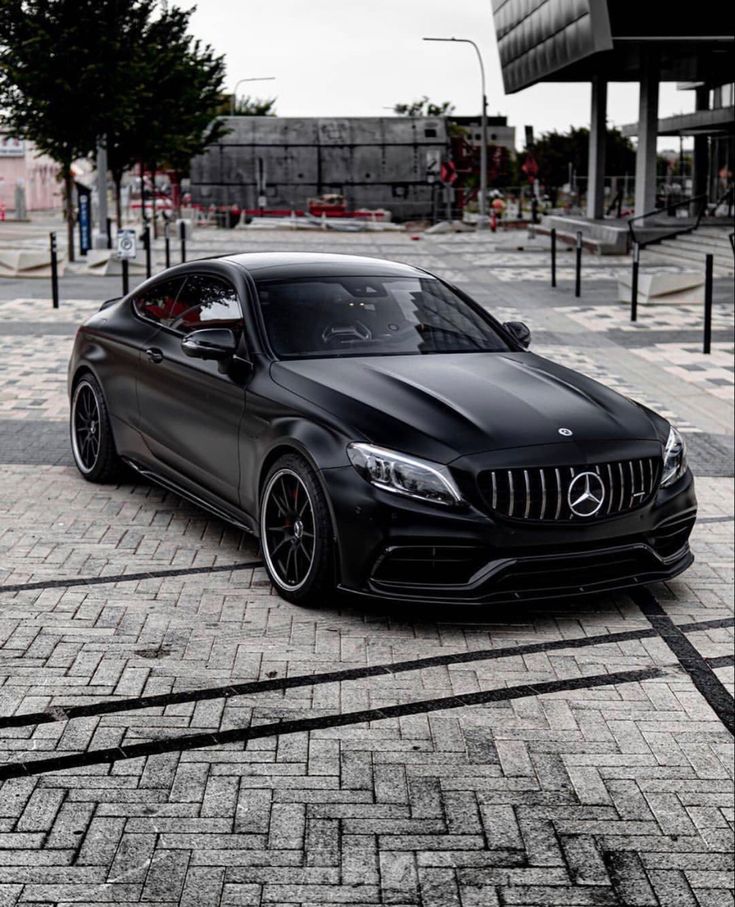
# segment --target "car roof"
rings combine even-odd
[[[360,276],[427,277],[426,272],[407,264],[372,257],[341,254],[301,252],[254,252],[226,256],[223,260],[234,263],[251,273],[255,280],[307,277],[343,276]]]

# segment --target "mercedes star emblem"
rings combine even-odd
[[[572,436],[573,434],[572,430],[571,430],[567,428],[563,427],[558,429],[558,433],[563,436],[568,437]]]
[[[584,518],[593,516],[598,513],[603,504],[605,496],[605,487],[599,475],[593,472],[583,472],[574,477],[568,488],[568,504],[573,514]]]

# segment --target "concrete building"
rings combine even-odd
[[[732,81],[734,39],[725,6],[718,0],[703,0],[680,16],[679,8],[661,0],[635,4],[602,0],[493,0],[493,12],[506,92],[515,92],[541,81],[591,83],[589,188],[586,215],[594,220],[603,216],[604,166],[607,90],[608,82],[632,81],[640,84],[637,161],[635,179],[635,210],[638,215],[654,209],[656,200],[656,152],[659,129],[658,109],[659,85],[661,81],[692,82],[701,87],[703,103],[706,93]],[[695,168],[702,176],[704,169],[701,146],[698,154],[695,147]]]
[[[505,116],[488,116],[488,144],[498,146],[505,147],[513,156],[516,151],[516,126],[509,126]],[[481,126],[481,117],[473,117],[452,115],[448,120],[466,129],[468,140],[473,147],[480,148],[482,139]]]
[[[431,216],[436,200],[436,181],[448,148],[447,124],[444,118],[399,117],[311,118],[267,117],[230,117],[225,119],[230,133],[191,163],[191,193],[194,204],[240,207],[244,209],[306,210],[308,198],[328,193],[344,194],[349,209],[388,208],[397,220]]]

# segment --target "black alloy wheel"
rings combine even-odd
[[[71,445],[75,464],[82,475],[91,482],[102,482],[109,481],[118,473],[120,462],[115,448],[105,401],[98,383],[92,375],[85,375],[76,385],[72,398],[70,422]]]
[[[298,455],[287,455],[279,460],[268,474],[262,495],[261,514],[261,543],[267,572],[283,598],[301,604],[320,604],[333,587],[333,545],[330,517],[324,494],[310,466]]]

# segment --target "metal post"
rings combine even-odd
[[[59,304],[58,268],[57,245],[56,232],[50,232],[50,248],[52,280],[52,305],[54,309],[59,309]]]
[[[171,268],[170,245],[170,238],[167,233],[164,240],[165,244],[165,265],[166,269]]]
[[[152,273],[151,248],[151,231],[150,224],[146,223],[144,227],[143,236],[146,264],[146,277],[150,278]]]
[[[638,293],[638,283],[640,256],[640,246],[638,242],[634,242],[632,274],[631,291],[631,307],[630,318],[631,322],[637,322]]]
[[[108,217],[107,216],[106,221],[107,249],[112,249],[112,218]]]
[[[179,225],[180,246],[181,254],[181,261],[182,263],[186,261],[186,225],[184,220],[180,220]]]
[[[451,37],[424,37],[423,41],[439,42],[462,43],[471,45],[474,49],[480,66],[482,98],[481,121],[480,175],[480,182],[478,202],[478,230],[486,229],[488,225],[487,210],[487,154],[488,132],[486,78],[484,64],[481,52],[477,44],[471,39]]]
[[[703,354],[711,354],[712,315],[713,299],[713,266],[714,258],[713,254],[708,253],[706,256],[705,275],[704,318]]]
[[[575,297],[580,297],[581,293],[581,274],[582,252],[582,232],[577,230],[576,237],[576,257],[575,280]]]
[[[552,288],[555,288],[557,284],[556,275],[556,264],[557,242],[557,237],[556,228],[551,228],[551,284]]]
[[[127,296],[129,289],[129,264],[127,258],[123,258],[121,262],[122,268],[122,290],[123,296]]]
[[[98,218],[97,227],[92,246],[97,249],[111,248],[107,245],[108,239],[107,229],[108,209],[107,186],[107,173],[108,165],[105,138],[101,138],[97,146],[97,157],[96,161],[97,173],[97,203]]]

